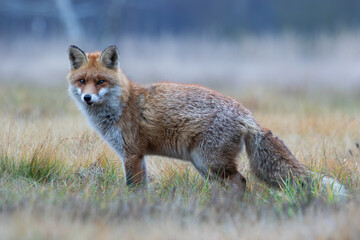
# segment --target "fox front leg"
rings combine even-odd
[[[145,156],[132,156],[126,158],[123,163],[124,167],[124,171],[126,180],[126,184],[129,189],[147,188],[147,178],[146,163],[144,157]]]

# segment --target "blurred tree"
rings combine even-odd
[[[85,36],[80,22],[78,17],[76,15],[72,5],[71,0],[54,0],[56,4],[59,11],[59,15],[62,21],[65,28],[66,33],[69,39],[76,40],[74,41],[78,40],[83,36]]]

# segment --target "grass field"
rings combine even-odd
[[[290,186],[277,192],[257,180],[251,174],[245,154],[239,157],[239,171],[247,178],[248,188],[244,196],[206,181],[188,163],[159,157],[147,157],[150,180],[149,193],[127,192],[120,160],[90,127],[67,94],[65,80],[68,67],[66,47],[77,43],[60,40],[19,39],[13,42],[0,42],[0,51],[5,57],[0,66],[0,239],[207,239],[360,239],[360,107],[360,49],[358,32],[344,33],[336,35],[321,35],[309,38],[288,34],[273,36],[246,36],[232,42],[203,37],[122,38],[118,43],[121,65],[130,78],[142,83],[168,80],[186,83],[200,83],[238,99],[253,112],[254,117],[280,137],[299,160],[315,172],[324,172],[348,186],[350,193],[345,199],[319,191],[315,183],[310,192],[296,191]],[[78,46],[88,51],[105,49],[106,44],[85,42]]]
[[[239,99],[263,125],[269,128],[284,141],[299,160],[315,171],[325,172],[347,185],[351,193],[348,197],[339,199],[330,194],[324,194],[314,187],[311,193],[295,192],[290,188],[277,191],[256,180],[249,170],[246,155],[239,156],[239,170],[248,180],[248,190],[242,198],[235,192],[225,190],[202,179],[190,165],[184,162],[157,157],[147,157],[150,180],[150,189],[148,193],[128,192],[125,186],[120,160],[90,127],[68,96],[65,87],[41,87],[36,86],[18,87],[3,85],[0,90],[0,239],[206,239],[360,239],[360,197],[359,193],[360,161],[360,95],[355,91],[316,91],[312,92],[289,89],[278,90],[244,89],[238,91],[222,89],[217,90]]]

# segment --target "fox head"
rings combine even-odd
[[[81,49],[75,46],[71,45],[68,50],[71,69],[70,73],[68,77],[70,85],[69,90],[70,94],[82,105],[89,106],[97,105],[103,103],[108,98],[109,92],[113,89],[119,89],[121,84],[121,70],[119,69],[118,56],[118,52],[116,46],[110,46],[102,52],[97,52],[85,54]]]

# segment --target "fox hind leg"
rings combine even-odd
[[[246,187],[246,179],[242,175],[237,169],[236,159],[230,159],[220,156],[214,159],[208,154],[192,154],[193,158],[193,164],[198,171],[205,179],[209,179],[211,181],[218,181],[222,185],[228,185],[232,188],[234,188],[243,192],[245,191]]]
[[[230,125],[231,121],[227,121],[227,125],[220,124],[211,126],[199,144],[193,151],[191,155],[194,166],[204,178],[209,178],[209,180],[216,180],[223,184],[228,184],[233,188],[237,188],[243,191],[246,189],[246,180],[237,169],[237,164],[236,160],[243,147],[244,137],[246,130],[235,130],[235,126]],[[220,122],[221,118],[218,122]]]

